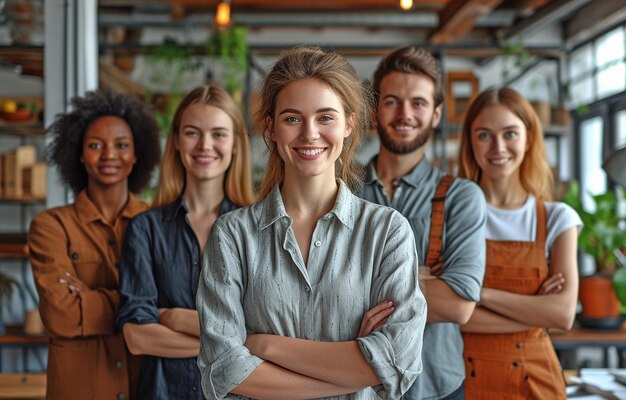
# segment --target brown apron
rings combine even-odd
[[[548,399],[553,400],[566,399],[565,386],[560,364],[549,337],[544,328],[532,328],[526,331],[508,334],[463,333],[464,341],[464,357],[466,369],[465,394],[467,400],[479,399],[486,400]],[[537,229],[536,242],[497,241],[487,240],[486,270],[483,287],[503,290],[515,293],[530,295],[535,294],[549,274],[545,254],[546,228],[546,212],[543,202],[537,201]]]

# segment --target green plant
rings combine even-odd
[[[513,64],[516,68],[520,68],[526,64],[531,59],[531,55],[524,45],[521,37],[520,36],[517,42],[512,42],[506,39],[503,31],[499,29],[496,33],[497,40],[503,56],[509,58],[513,58]],[[509,72],[505,65],[503,66],[502,73],[503,82],[507,80]]]
[[[179,44],[175,39],[166,37],[160,45],[153,49],[148,56],[152,62],[154,69],[151,78],[155,83],[160,85],[169,86],[169,93],[173,92],[178,93],[186,72],[190,72],[195,71],[202,67],[202,62],[193,56],[195,51],[193,46]]]
[[[240,26],[233,26],[226,29],[219,29],[215,31],[207,46],[207,51],[210,56],[214,56],[222,66],[224,85],[225,89],[233,96],[243,88],[244,80],[248,66],[247,28]]]
[[[615,271],[616,265],[615,250],[620,251],[626,247],[626,231],[624,227],[626,220],[624,215],[617,215],[617,201],[618,197],[614,191],[604,193],[592,196],[595,206],[595,211],[589,211],[583,207],[579,183],[572,180],[568,191],[562,200],[573,208],[580,216],[584,225],[580,234],[578,243],[579,249],[593,257],[596,262],[596,274],[610,275]],[[623,199],[624,189],[618,187],[615,191],[620,191]]]

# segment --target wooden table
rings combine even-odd
[[[0,374],[0,399],[44,399],[45,397],[47,380],[45,373],[23,373],[21,374],[15,373],[9,374]]]
[[[625,368],[622,351],[626,349],[626,330],[623,325],[619,330],[596,330],[580,328],[575,326],[571,331],[565,331],[548,330],[556,351],[576,349],[580,347],[594,347],[603,349],[605,367],[607,367],[608,351],[612,347],[617,349],[619,368]]]

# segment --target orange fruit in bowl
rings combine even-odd
[[[17,111],[17,104],[15,101],[11,100],[6,100],[3,104],[2,111],[6,113],[11,113]]]

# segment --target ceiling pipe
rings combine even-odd
[[[253,12],[232,12],[232,24],[238,24],[250,27],[285,27],[289,26],[308,27],[340,27],[344,26],[382,28],[437,28],[439,21],[438,14],[434,12],[338,12],[331,13],[315,12],[273,12],[269,13]],[[194,13],[181,20],[175,20],[167,13],[135,13],[127,15],[112,14],[108,15],[102,12],[99,15],[99,25],[104,26],[109,25],[163,27],[204,26],[213,19],[213,14],[205,13]],[[475,26],[480,27],[492,27],[513,26],[515,15],[514,11],[496,10],[480,20]]]

